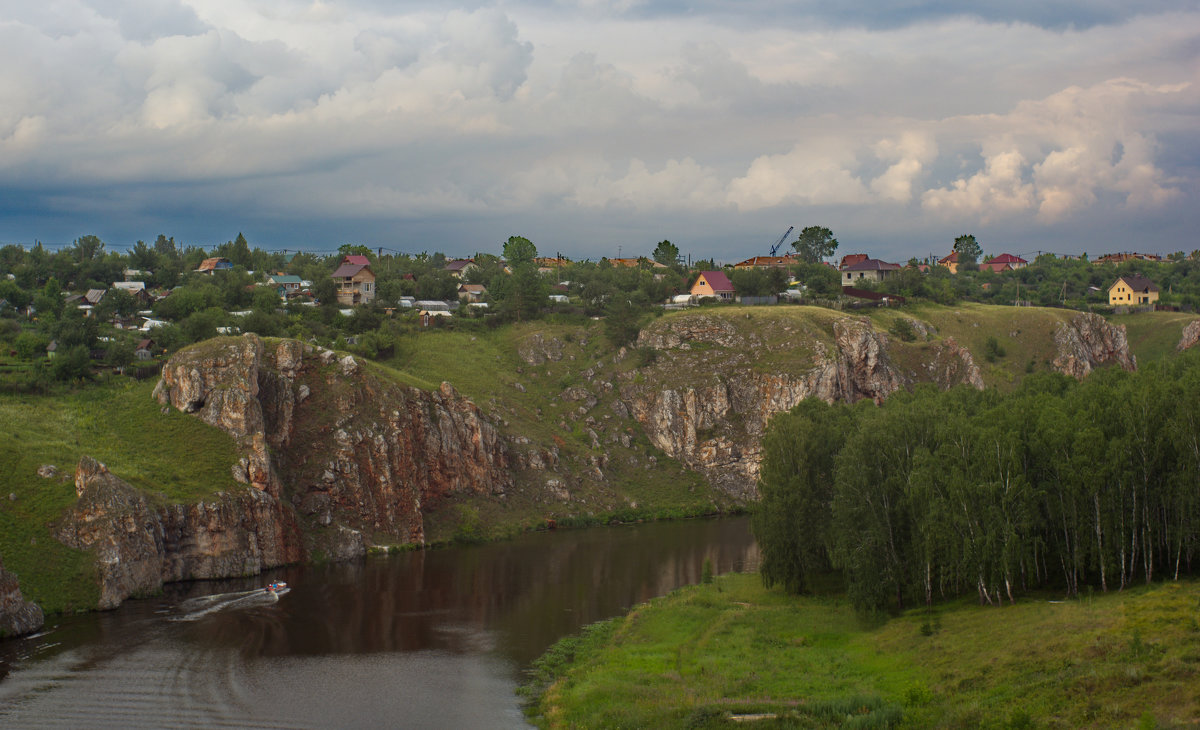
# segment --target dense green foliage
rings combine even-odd
[[[1200,355],[1189,353],[1177,359],[1160,361],[1135,373],[1106,368],[1079,383],[1060,375],[1031,375],[1011,395],[960,387],[944,393],[928,387],[894,395],[880,406],[827,406],[806,403],[772,422],[764,442],[761,501],[754,523],[763,553],[763,581],[803,592],[811,575],[833,565],[843,573],[850,598],[862,609],[877,609],[975,592],[981,602],[1011,601],[1021,591],[1050,586],[1072,596],[1091,586],[1101,591],[1194,572],[1200,538],[1200,418]]]

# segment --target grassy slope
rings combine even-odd
[[[1140,364],[1174,355],[1184,327],[1198,316],[1194,314],[1181,312],[1149,312],[1136,314],[1116,315],[1109,318],[1112,323],[1125,325],[1130,349]]]
[[[721,727],[725,712],[759,712],[791,714],[788,723],[756,723],[757,727],[885,726],[902,713],[905,727],[1129,727],[1136,722],[1183,723],[1200,716],[1200,626],[1197,622],[1200,583],[1171,583],[1059,604],[1033,598],[1000,609],[963,603],[942,607],[932,621],[919,610],[877,625],[864,624],[842,600],[829,597],[796,598],[763,589],[756,574],[720,577],[714,585],[694,586],[637,607],[628,614],[554,646],[539,669],[542,681],[557,677],[533,708],[540,725],[555,727]]]
[[[561,462],[573,463],[572,473],[586,475],[591,458],[609,456],[602,482],[585,477],[572,488],[572,506],[546,504],[540,482],[555,475],[548,472],[518,475],[518,488],[501,503],[491,498],[472,499],[466,506],[452,505],[427,515],[427,537],[431,540],[447,539],[473,522],[483,526],[483,534],[494,536],[539,525],[552,518],[562,524],[577,516],[585,520],[610,516],[665,516],[702,513],[714,509],[714,494],[698,475],[685,470],[650,445],[634,424],[619,425],[611,407],[617,395],[598,386],[635,367],[633,357],[617,362],[598,322],[574,324],[543,321],[475,331],[434,330],[420,334],[418,347],[402,361],[385,362],[385,368],[401,372],[406,383],[431,388],[446,380],[477,405],[508,434],[524,436],[532,442],[529,448],[558,448]],[[586,387],[599,401],[589,414],[608,429],[595,428],[601,437],[601,448],[593,448],[587,425],[577,412],[581,402],[564,400],[559,395],[572,386]],[[562,343],[563,358],[532,366],[521,359],[517,350],[538,334]],[[629,449],[609,442],[607,436],[617,430],[627,430],[634,439]],[[590,383],[580,371],[595,367],[599,373]],[[658,468],[646,468],[653,456]]]
[[[80,457],[87,454],[106,464],[114,474],[163,502],[193,501],[234,485],[229,468],[237,459],[231,438],[193,417],[173,410],[165,414],[151,395],[153,381],[139,384],[127,381],[45,396],[3,396],[0,404],[0,494],[0,550],[6,569],[18,575],[23,594],[50,612],[93,606],[98,596],[91,556],[62,546],[52,537],[50,525],[75,502],[72,474]],[[38,467],[49,463],[58,467],[59,478],[45,479],[37,475]]]

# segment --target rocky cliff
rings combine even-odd
[[[470,494],[503,495],[512,485],[507,446],[496,427],[470,402],[445,383],[431,393],[381,376],[355,358],[287,340],[268,346],[254,334],[238,338],[221,338],[181,352],[165,367],[157,395],[162,403],[193,413],[237,438],[246,455],[235,469],[235,477],[287,503],[318,526],[329,527],[333,542],[319,547],[342,557],[360,553],[372,534],[390,542],[422,543],[425,538],[423,514],[448,498]]]
[[[38,605],[25,600],[20,590],[17,578],[4,570],[2,559],[0,561],[0,638],[27,634],[39,630],[44,624],[43,610]]]
[[[55,536],[67,546],[94,552],[100,572],[101,590],[99,609],[114,608],[127,597],[156,593],[166,581],[252,575],[269,568],[299,561],[303,556],[302,536],[292,511],[267,492],[249,487],[237,492],[219,493],[213,499],[191,504],[156,506],[141,492],[109,472],[108,468],[88,456],[81,459],[75,473],[77,502],[60,522]]]
[[[1127,370],[1136,370],[1136,361],[1129,351],[1125,327],[1121,325],[1112,325],[1099,315],[1091,313],[1079,313],[1066,322],[1059,323],[1054,336],[1058,354],[1053,363],[1056,369],[1079,380],[1090,373],[1093,368],[1101,364],[1114,363]]]
[[[652,442],[665,453],[704,473],[714,485],[742,500],[754,499],[761,458],[760,440],[772,415],[792,408],[806,398],[846,402],[868,399],[878,402],[912,382],[915,376],[894,365],[888,351],[889,335],[875,330],[866,318],[841,317],[831,320],[828,332],[796,332],[790,347],[793,360],[765,373],[758,365],[770,352],[770,345],[757,335],[741,331],[730,318],[717,315],[696,315],[659,321],[641,333],[637,344],[665,353],[656,378],[647,372],[647,384],[630,383],[622,388],[621,396]],[[963,382],[982,388],[982,380],[970,354],[951,341],[938,347],[930,367],[945,387]],[[673,379],[668,372],[687,372],[695,376]],[[662,388],[658,383],[675,379],[681,382]]]

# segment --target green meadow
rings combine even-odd
[[[858,615],[840,595],[795,596],[763,588],[757,574],[734,574],[654,600],[557,643],[536,663],[524,688],[529,717],[542,728],[880,727],[913,728],[1080,728],[1193,726],[1200,713],[1200,582],[1164,583],[1064,602],[1046,594],[1001,607],[981,606],[965,600],[888,617]]]

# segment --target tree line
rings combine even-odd
[[[832,405],[812,399],[773,419],[763,441],[764,458],[759,486],[763,498],[752,519],[762,553],[760,572],[764,583],[798,593],[810,590],[814,577],[831,570],[842,574],[850,600],[862,611],[901,607],[972,593],[983,603],[1000,604],[1033,589],[1055,589],[1074,597],[1084,590],[1118,590],[1135,583],[1192,574],[1200,541],[1200,463],[1200,355],[1189,352],[1130,373],[1114,368],[1098,370],[1081,383],[1056,373],[1030,376],[1011,394],[959,387],[943,392],[929,386],[895,394],[881,404]]]

